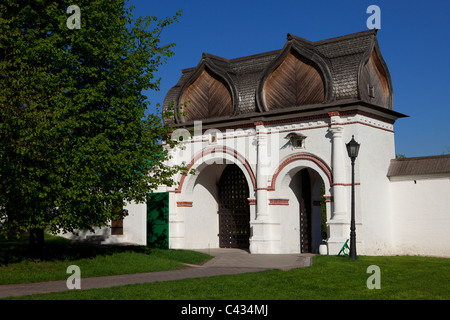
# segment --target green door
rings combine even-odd
[[[168,236],[169,238],[168,230],[168,226],[169,208],[168,203],[169,195],[166,191],[166,193],[149,193],[147,197],[147,246],[168,249],[169,245]]]

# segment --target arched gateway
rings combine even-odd
[[[248,200],[249,196],[249,189],[244,174],[236,164],[230,164],[225,167],[218,184],[219,202],[218,200],[219,230],[219,246],[222,248],[238,248],[249,249],[250,227],[250,212]]]
[[[378,227],[376,232],[363,229],[380,225],[378,221],[388,221],[389,201],[381,201],[389,198],[389,182],[386,175],[390,160],[395,156],[393,133],[393,124],[402,115],[392,110],[392,86],[389,72],[379,49],[375,29],[345,36],[314,42],[289,34],[285,46],[279,50],[230,60],[204,53],[197,67],[185,69],[178,83],[167,93],[163,106],[165,112],[173,102],[180,114],[163,120],[174,127],[173,137],[184,136],[182,146],[168,150],[172,158],[168,163],[185,164],[196,173],[174,176],[175,186],[164,190],[169,192],[169,247],[174,248],[205,248],[236,247],[248,249],[252,253],[286,253],[317,252],[320,244],[326,240],[330,253],[337,253],[349,236],[350,216],[350,162],[346,154],[345,144],[354,136],[362,145],[355,171],[357,208],[358,250],[391,243],[391,232],[389,228]],[[372,185],[376,185],[377,202],[370,201],[374,193]],[[374,164],[369,169],[360,167],[361,162]]]

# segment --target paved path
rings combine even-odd
[[[173,280],[221,275],[238,274],[250,272],[256,272],[271,269],[289,270],[293,268],[306,267],[311,265],[313,255],[309,254],[279,254],[275,255],[259,254],[250,254],[246,251],[235,249],[206,249],[201,251],[215,257],[203,265],[199,266],[193,265],[189,268],[178,270],[122,275],[87,278],[81,278],[81,289],[103,288],[131,284]],[[26,284],[8,285],[0,285],[0,298],[33,294],[55,292],[68,290],[66,280],[56,281]]]

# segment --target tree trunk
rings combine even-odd
[[[29,246],[31,254],[36,257],[40,256],[43,252],[44,248],[44,229],[40,229],[36,228],[38,229],[32,229],[30,230],[29,239]]]

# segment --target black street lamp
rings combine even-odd
[[[355,192],[354,185],[355,187],[354,176],[354,166],[355,160],[359,152],[360,144],[355,141],[353,134],[350,142],[346,144],[348,155],[351,159],[352,171],[352,178],[351,201],[351,214],[350,237],[350,251],[349,256],[350,254],[351,259],[355,260],[357,259],[356,248],[356,243],[355,210]]]

